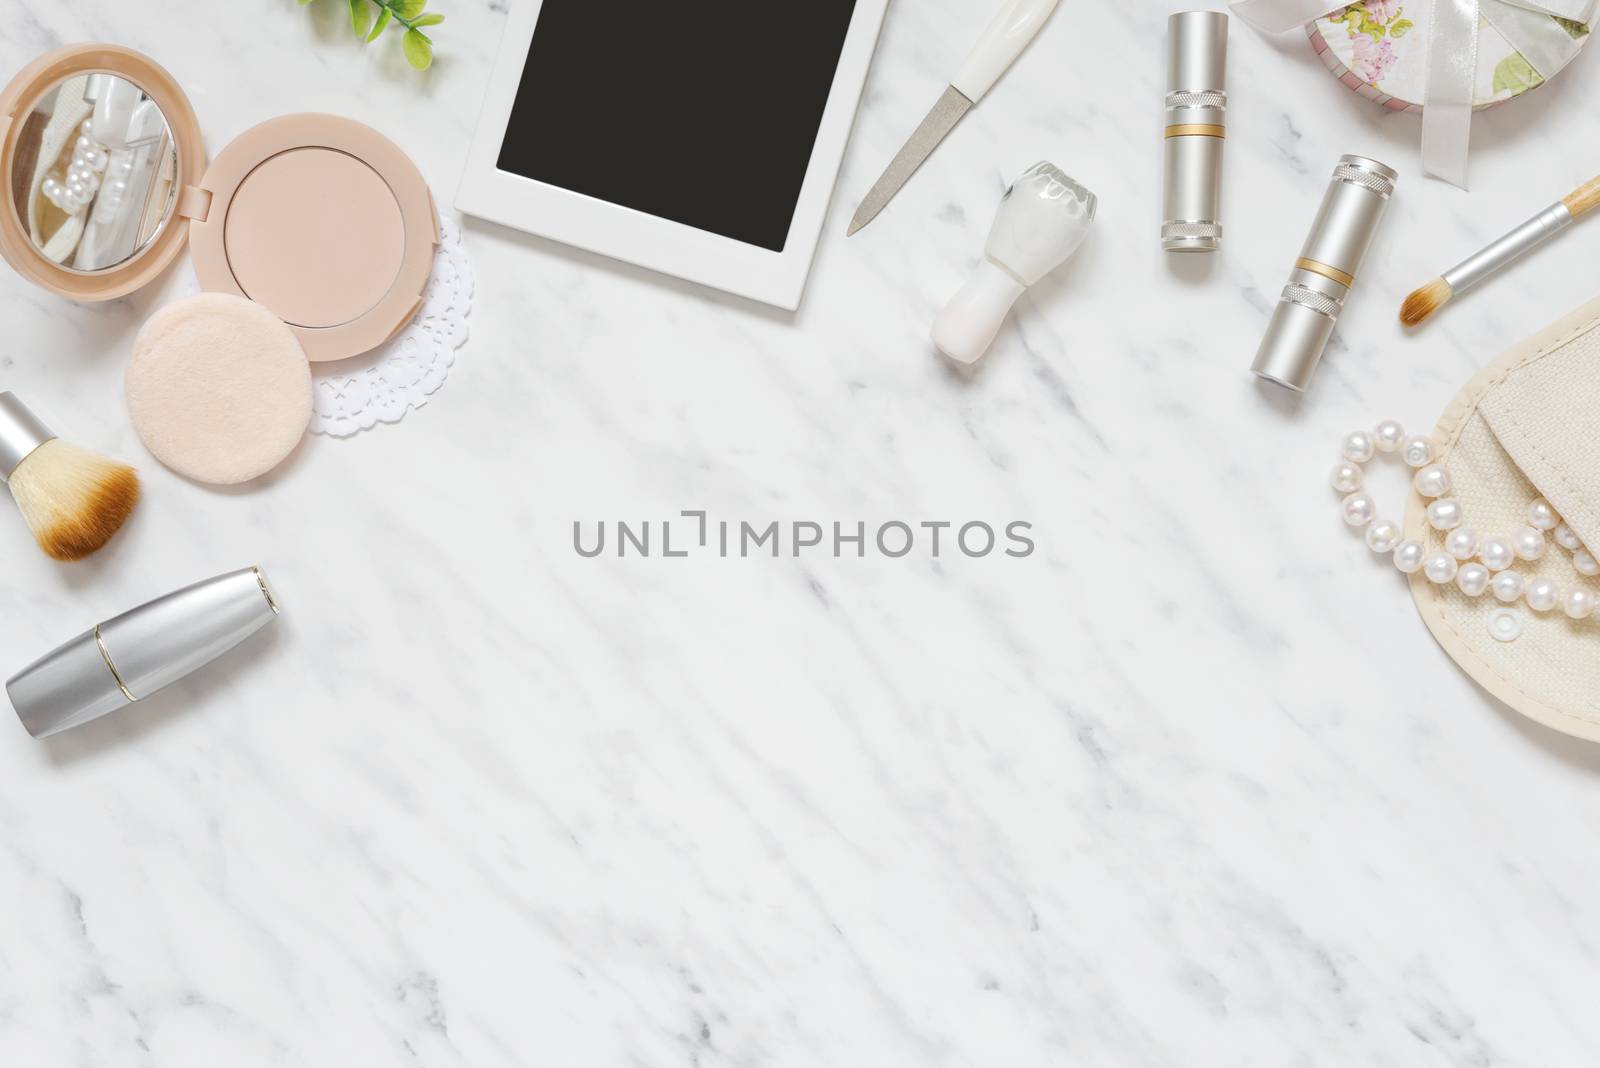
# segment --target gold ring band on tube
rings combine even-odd
[[[1166,126],[1165,131],[1165,137],[1170,138],[1184,136],[1207,136],[1221,139],[1225,137],[1225,127],[1218,124],[1179,124]]]
[[[112,659],[109,650],[104,642],[98,624],[94,630],[94,638],[102,657],[112,677],[123,696],[131,703],[138,700],[125,684]]]
[[[1295,268],[1322,276],[1336,282],[1348,288],[1352,287],[1355,280],[1354,276],[1346,272],[1320,262],[1305,258],[1301,258],[1296,261]]]
[[[254,567],[253,571],[260,590],[268,606],[274,615],[280,614],[281,611],[265,579],[264,575],[259,567]]]

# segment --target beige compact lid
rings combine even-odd
[[[385,136],[354,120],[323,114],[289,115],[263,122],[229,143],[208,167],[195,110],[168,71],[147,57],[116,45],[88,44],[63,47],[25,67],[0,94],[0,256],[20,274],[52,292],[80,301],[114,300],[155,280],[187,241],[202,289],[245,297],[269,309],[292,328],[310,361],[330,361],[357,355],[382,344],[409,322],[421,304],[438,240],[437,216],[427,184],[411,160]],[[38,131],[23,141],[37,102],[83,75],[109,74],[133,83],[161,111],[172,146],[166,211],[126,260],[91,272],[61,265],[42,252],[38,235],[30,232],[21,205],[43,203],[28,187],[47,165],[18,156],[38,156]]]

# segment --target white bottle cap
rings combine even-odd
[[[986,258],[980,262],[976,272],[945,306],[934,323],[932,337],[935,344],[946,356],[963,364],[974,364],[988,349],[1014,303],[1027,288],[1008,272]]]

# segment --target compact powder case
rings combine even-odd
[[[284,116],[262,123],[230,142],[209,166],[193,106],[168,72],[149,58],[117,45],[92,44],[68,46],[29,64],[0,94],[0,225],[0,254],[20,274],[46,289],[79,302],[118,299],[152,282],[188,244],[202,289],[244,297],[269,309],[293,330],[310,361],[336,361],[376,348],[407,324],[421,305],[438,241],[437,215],[426,182],[410,159],[383,135],[351,119],[317,114]]]

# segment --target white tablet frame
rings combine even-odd
[[[460,211],[661,272],[790,310],[798,308],[889,0],[857,0],[784,249],[780,253],[497,169],[497,162],[543,0],[520,0],[510,13],[455,202]],[[724,180],[735,183],[752,177],[730,174]]]

